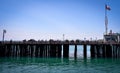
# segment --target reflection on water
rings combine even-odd
[[[101,59],[103,58],[99,59],[78,59],[76,60],[72,59],[68,59],[52,58],[27,58],[23,57],[25,58],[0,58],[0,73],[119,73],[120,71],[120,59]]]

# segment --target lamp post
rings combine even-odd
[[[97,36],[95,39],[96,43],[97,41]]]
[[[90,41],[92,41],[92,38],[90,38]]]
[[[63,42],[64,40],[65,35],[63,33]]]
[[[3,40],[2,38],[4,44],[4,40],[6,31],[4,28],[3,33]]]
[[[86,41],[86,38],[84,38],[84,41]]]

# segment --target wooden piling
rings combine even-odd
[[[58,45],[58,58],[61,58],[62,50],[62,45]]]
[[[90,47],[91,54],[91,58],[95,58],[95,47],[96,46],[92,45]]]
[[[9,50],[8,45],[5,45],[5,56],[8,57],[9,57],[9,53],[10,49]]]
[[[87,45],[83,45],[83,48],[84,58],[87,58]]]
[[[36,44],[35,53],[35,57],[38,57],[38,50],[39,46],[37,45]]]
[[[106,56],[106,47],[107,46],[103,45],[102,50],[102,57],[105,58]]]
[[[112,56],[112,49],[111,45],[106,45],[106,56],[107,58],[111,58]]]
[[[68,44],[64,44],[63,47],[63,58],[69,58],[69,45]]]
[[[100,46],[98,45],[96,45],[97,53],[97,58],[100,58]]]
[[[43,53],[44,45],[40,45],[40,57],[43,57]]]
[[[44,48],[44,56],[46,59],[47,55],[47,45],[45,43]]]
[[[118,52],[118,58],[120,58],[120,45],[118,45],[118,50],[119,54]]]
[[[54,47],[52,48],[53,52],[53,56],[55,59],[56,55],[56,44],[52,46]]]
[[[54,51],[53,48],[54,50],[54,45],[52,43],[50,46],[50,57],[54,57]]]
[[[75,45],[74,54],[74,58],[77,59],[77,45]]]
[[[5,57],[5,52],[4,45],[0,45],[0,57]]]

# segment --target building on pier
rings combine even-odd
[[[120,33],[112,33],[112,30],[110,30],[110,33],[105,35],[104,36],[104,41],[107,42],[118,42],[119,44],[120,40]]]

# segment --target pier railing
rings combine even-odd
[[[66,40],[67,41],[57,41],[51,40],[53,41],[4,41],[4,44],[63,44],[76,45],[88,45],[101,44],[107,44],[105,45],[109,44],[113,44],[120,45],[120,43],[116,42],[106,42],[92,41],[72,41],[74,40],[70,41]],[[2,44],[2,40],[0,43]]]

